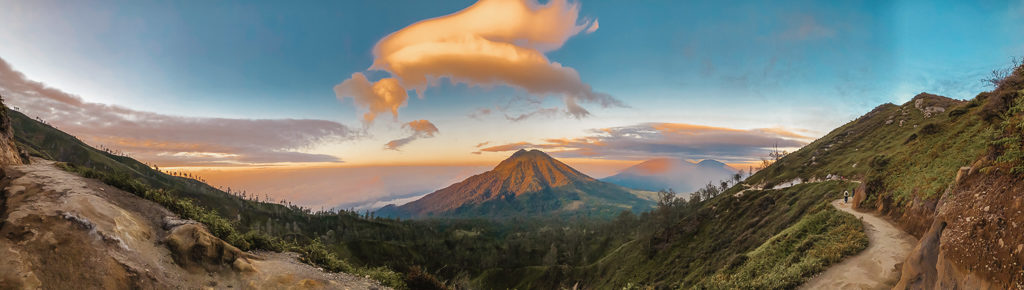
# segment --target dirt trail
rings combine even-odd
[[[219,265],[215,260],[209,265],[183,267],[167,244],[168,238],[177,229],[197,226],[186,222],[168,226],[167,220],[177,220],[175,215],[157,204],[91,179],[87,179],[58,169],[49,161],[35,159],[33,164],[7,167],[0,207],[0,289],[157,289],[180,288],[289,289],[382,289],[377,282],[348,274],[328,273],[298,261],[295,253],[245,253],[235,264]],[[214,239],[214,254],[229,252],[228,248]],[[206,236],[212,236],[199,227]]]
[[[901,263],[916,244],[916,239],[899,229],[884,219],[871,214],[859,212],[852,209],[850,204],[837,200],[831,204],[838,209],[854,215],[863,221],[866,234],[869,240],[869,246],[860,253],[832,266],[800,287],[802,289],[890,289],[899,279],[897,264]]]

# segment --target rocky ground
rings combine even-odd
[[[3,197],[0,201],[0,289],[195,289],[199,288],[284,289],[383,289],[376,281],[341,273],[328,273],[298,261],[295,253],[243,252],[213,236],[201,225],[184,220],[156,204],[91,179],[87,179],[58,169],[49,161],[33,160],[32,164],[4,167]]]
[[[900,288],[918,289],[1024,289],[1024,182],[1016,175],[997,172],[983,173],[976,169],[982,165],[962,168],[951,191],[942,197],[937,207],[937,213],[931,226],[904,265]]]

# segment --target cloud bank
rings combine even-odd
[[[403,124],[402,128],[411,130],[412,134],[410,136],[403,138],[390,141],[385,144],[385,149],[393,150],[397,150],[401,147],[417,139],[434,137],[434,135],[439,133],[438,127],[426,120],[416,120]]]
[[[579,19],[579,5],[565,0],[553,0],[543,5],[531,0],[482,0],[469,7],[455,13],[414,23],[383,38],[373,47],[374,61],[369,70],[387,71],[391,76],[371,83],[362,73],[357,72],[334,88],[338,99],[353,98],[357,106],[365,111],[363,122],[371,123],[376,115],[390,110],[397,117],[397,109],[406,103],[405,90],[415,90],[421,98],[425,90],[445,77],[452,82],[475,86],[506,85],[521,89],[533,95],[557,95],[563,98],[566,113],[578,119],[590,114],[580,103],[595,103],[604,107],[625,105],[608,94],[594,91],[590,86],[582,81],[577,71],[548,59],[544,53],[558,49],[570,38],[583,32],[592,33],[598,29],[597,20]]]
[[[131,153],[133,157],[162,166],[183,166],[249,164],[262,164],[286,162],[340,162],[340,158],[330,155],[304,153],[298,151],[326,142],[334,142],[356,138],[360,133],[339,123],[322,120],[296,119],[241,119],[181,117],[133,110],[117,106],[86,102],[77,96],[29,79],[14,69],[4,60],[0,58],[0,93],[6,103],[31,117],[39,117],[54,126],[77,137],[94,146],[101,145]]]
[[[645,123],[636,125],[591,130],[592,135],[578,138],[547,139],[540,143],[526,142],[517,142],[481,148],[478,152],[503,152],[534,148],[548,150],[552,155],[560,157],[577,157],[615,159],[646,159],[669,156],[691,159],[713,159],[731,162],[746,162],[756,160],[766,154],[766,149],[776,145],[783,148],[792,147],[801,147],[809,142],[812,138],[781,128],[771,128],[747,130],[676,123]]]

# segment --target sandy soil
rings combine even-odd
[[[83,178],[56,168],[52,162],[37,159],[31,164],[5,168],[8,176],[3,180],[3,196],[0,206],[0,289],[197,289],[201,288],[270,289],[384,289],[375,281],[343,273],[329,273],[298,261],[295,253],[252,252],[244,254],[244,261],[252,267],[244,270],[226,265],[209,268],[183,267],[177,263],[164,238],[177,227],[167,227],[164,221],[177,216],[156,204],[91,179]]]
[[[854,215],[863,221],[869,242],[869,246],[860,253],[837,264],[812,279],[799,288],[804,289],[889,289],[898,281],[899,275],[897,264],[901,263],[913,248],[917,241],[910,235],[902,231],[886,220],[874,215],[853,210],[848,203],[844,203],[841,199],[833,202],[833,206],[843,211]]]

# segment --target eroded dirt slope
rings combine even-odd
[[[36,159],[29,165],[11,166],[5,169],[7,176],[3,181],[3,198],[0,204],[0,289],[171,289],[175,288],[294,289],[383,289],[377,282],[346,274],[327,273],[297,261],[297,255],[290,253],[257,253],[243,252],[213,236],[202,226],[191,221],[178,219],[175,215],[154,203],[93,180],[83,178],[58,169],[49,161]]]

